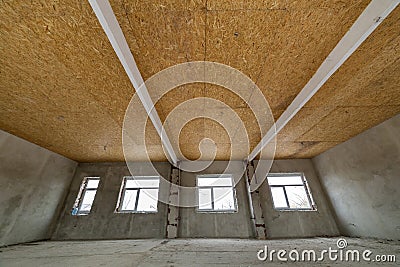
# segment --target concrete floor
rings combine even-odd
[[[258,261],[257,252],[267,244],[269,250],[273,249],[277,250],[282,249],[289,251],[293,249],[300,251],[314,249],[317,253],[330,247],[337,249],[336,242],[338,238],[311,238],[309,239],[263,240],[229,239],[184,239],[162,240],[127,240],[93,241],[50,241],[30,243],[0,248],[0,266],[4,267],[13,266],[147,266],[268,266],[282,266],[286,264],[293,266],[398,266],[398,263],[355,262],[347,262],[331,261],[327,259],[323,262],[280,262],[275,258],[273,262],[267,261]],[[395,255],[398,262],[400,258],[400,243],[364,239],[346,238],[348,245],[346,249],[352,250],[357,249],[361,251],[368,249],[373,252],[373,257],[378,254]]]

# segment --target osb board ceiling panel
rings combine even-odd
[[[4,130],[75,160],[83,162],[123,160],[121,131],[125,110],[135,91],[90,6],[87,1],[60,2],[56,1],[2,1],[0,5],[0,127]],[[179,63],[202,60],[214,61],[226,64],[238,69],[253,79],[269,102],[275,119],[279,117],[370,1],[294,1],[278,0],[238,1],[202,0],[180,1],[176,0],[146,1],[111,0],[111,4],[144,79],[147,79],[161,70]],[[304,109],[300,111],[279,135],[276,156],[280,158],[310,158],[399,112],[399,54],[400,12],[398,7],[323,87]],[[250,141],[250,148],[235,133],[232,143],[222,125],[205,118],[192,121],[183,128],[180,135],[171,137],[179,140],[182,152],[189,159],[200,158],[199,143],[203,138],[213,139],[217,145],[216,160],[229,159],[230,152],[235,159],[244,158],[262,137],[254,117],[242,99],[219,86],[197,83],[179,87],[164,96],[155,106],[162,121],[182,102],[199,97],[209,97],[223,102],[236,112],[245,125]],[[147,150],[152,160],[166,161],[160,140],[149,120],[146,129]],[[214,109],[206,103],[185,108],[201,111]],[[210,157],[213,145],[206,141],[203,157]],[[145,159],[144,148],[128,152],[135,153],[135,159]],[[232,152],[233,145],[239,148]],[[333,131],[343,127],[343,131]]]
[[[350,106],[355,105],[359,106],[368,105],[377,106],[386,104],[390,104],[394,105],[399,104],[400,98],[392,98],[392,96],[398,96],[399,90],[398,76],[395,71],[399,67],[400,51],[400,9],[398,6],[382,23],[375,31],[354,53],[307,104],[307,107],[316,106]],[[385,83],[384,87],[377,86],[377,83]],[[386,97],[391,96],[391,101]]]
[[[77,1],[62,5],[57,2],[17,1],[13,2],[1,2],[0,14],[1,42],[0,62],[1,68],[0,78],[1,98],[1,128],[9,132],[73,159],[81,161],[112,160],[121,159],[121,127],[125,109],[134,91],[109,42],[87,2]]]
[[[175,9],[162,8],[135,10],[135,2],[111,1],[115,13],[127,18],[119,20],[120,25],[124,33],[142,75],[145,80],[160,71],[176,64],[191,61],[205,60],[205,27],[206,11],[194,8],[193,10],[183,9],[180,6]]]
[[[372,127],[389,118],[399,113],[400,99],[400,82],[398,74],[400,70],[400,9],[398,6],[383,22],[375,31],[329,80],[280,133],[278,140],[298,142],[306,141],[325,142],[343,142],[367,129]],[[312,152],[311,149],[307,156],[312,157],[326,150]],[[295,155],[297,151],[293,149],[291,153]]]
[[[391,118],[400,112],[400,105],[396,106],[381,106],[375,107],[371,106],[355,107],[339,107],[337,108],[324,118],[310,130],[299,138],[303,141],[323,141],[342,142],[347,140],[353,136],[355,132],[359,131],[361,132],[370,128],[381,122],[382,118],[385,119]],[[367,120],[365,114],[368,114]]]
[[[203,103],[193,106],[189,100],[197,98],[204,97],[205,83],[192,83],[190,84],[186,84],[175,88],[163,95],[157,103],[160,107],[164,114],[168,115],[175,109],[180,105],[183,109],[198,109],[201,114],[204,108],[204,101],[200,101]]]
[[[365,7],[365,3],[354,5],[349,4],[336,12],[331,9],[316,7],[311,11],[308,9],[295,9],[285,17],[286,21],[282,26],[283,30],[274,35],[270,45],[267,49],[268,58],[266,57],[260,76],[256,84],[260,87],[273,109],[285,109],[305,85],[328,55],[343,36]]]

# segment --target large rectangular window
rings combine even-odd
[[[219,211],[224,212],[237,210],[236,203],[235,191],[231,175],[197,175],[198,205],[198,211],[207,211],[212,212]]]
[[[77,197],[72,210],[72,215],[86,215],[90,213],[96,194],[98,186],[100,181],[100,177],[85,177],[82,183]]]
[[[267,178],[271,190],[272,198],[275,209],[280,210],[315,210],[316,208],[313,200],[306,180],[303,173],[277,173],[273,174],[269,174]]]
[[[116,211],[119,212],[157,212],[158,197],[159,189],[159,177],[155,176],[145,176],[137,177],[127,176],[123,178],[122,185]]]

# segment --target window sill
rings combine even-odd
[[[154,214],[158,213],[158,211],[115,211],[114,214]]]
[[[238,213],[238,211],[236,210],[200,210],[196,209],[196,213],[209,214],[221,214]]]
[[[275,211],[282,212],[308,212],[319,211],[316,209],[278,209],[274,208]]]

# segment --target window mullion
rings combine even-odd
[[[282,187],[283,189],[286,201],[287,207],[290,208],[290,207],[287,194],[285,186]]]
[[[135,206],[134,210],[137,211],[138,201],[139,201],[140,189],[142,188],[139,188],[135,191],[137,191],[136,199]]]
[[[216,209],[215,208],[214,201],[214,188],[211,187],[210,189],[211,191],[211,198],[212,210]]]

